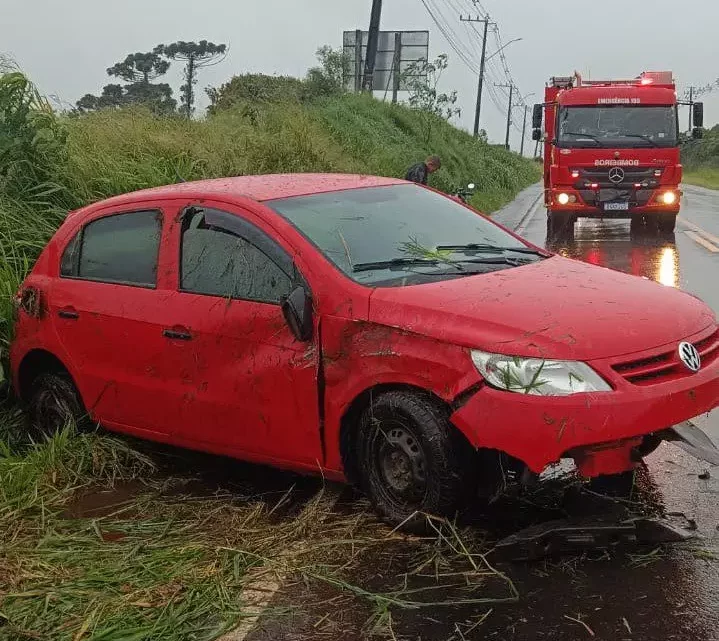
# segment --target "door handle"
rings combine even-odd
[[[58,316],[61,318],[71,320],[75,320],[79,319],[79,313],[73,309],[63,309],[58,311]]]
[[[186,330],[176,330],[167,329],[163,330],[163,336],[169,339],[174,340],[179,340],[188,341],[192,339],[192,335]]]

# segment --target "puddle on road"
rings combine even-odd
[[[576,224],[573,239],[548,240],[545,244],[548,249],[564,257],[576,259],[592,264],[606,267],[632,275],[648,278],[667,286],[678,288],[680,284],[680,267],[679,254],[674,233],[669,235],[648,231],[635,235],[631,235],[627,221],[597,221],[580,219]]]

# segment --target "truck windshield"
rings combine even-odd
[[[391,287],[432,282],[508,268],[542,259],[534,251],[499,227],[473,211],[449,198],[417,185],[401,185],[361,188],[269,201],[265,203],[287,219],[348,277],[365,285]]]
[[[562,107],[559,111],[557,143],[560,147],[672,147],[677,145],[678,133],[677,106],[618,106],[582,106]]]

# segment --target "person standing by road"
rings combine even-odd
[[[411,166],[407,172],[405,179],[419,184],[426,185],[427,183],[429,174],[433,173],[441,167],[441,161],[439,157],[435,155],[430,156],[424,161]]]

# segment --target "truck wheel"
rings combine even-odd
[[[662,214],[657,220],[657,224],[659,232],[666,234],[670,234],[674,232],[676,226],[677,214]]]
[[[549,210],[547,213],[547,237],[550,239],[554,239],[563,238],[573,234],[574,228],[574,221],[572,213],[562,212],[556,212]]]
[[[70,376],[64,373],[48,373],[39,375],[32,384],[28,407],[28,417],[29,429],[34,436],[51,436],[70,424],[79,425],[85,414],[79,394]]]
[[[409,531],[422,532],[432,531],[424,514],[452,518],[473,492],[474,486],[471,462],[473,451],[450,424],[448,411],[428,395],[398,391],[383,393],[361,414],[356,444],[356,459],[362,488],[382,517],[394,527],[401,525]]]
[[[631,218],[630,223],[630,232],[632,235],[636,235],[640,234],[644,230],[645,222],[644,216],[639,215],[639,216],[636,215]]]

